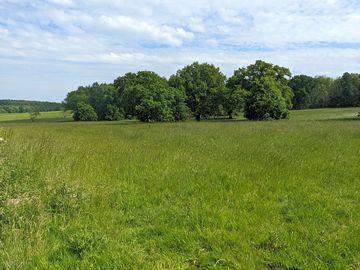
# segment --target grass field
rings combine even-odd
[[[290,120],[262,122],[236,121],[213,121],[174,123],[144,124],[132,121],[87,123],[63,122],[64,118],[58,113],[34,123],[15,115],[13,119],[0,115],[0,120],[10,120],[0,123],[0,137],[5,139],[0,145],[0,269],[354,269],[360,269],[360,121],[356,118],[357,108],[310,110],[293,112]]]
[[[67,112],[65,113],[61,111],[56,111],[54,112],[41,112],[39,117],[34,121],[39,122],[63,122],[72,121],[71,113]],[[29,113],[0,113],[0,122],[25,122],[23,123],[31,122]]]

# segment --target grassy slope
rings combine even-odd
[[[52,112],[41,112],[39,118],[35,120],[37,121],[35,122],[58,122],[71,121],[72,119],[70,114],[69,113],[65,113],[61,111],[54,111]],[[29,113],[0,113],[0,122],[22,122],[26,123],[27,122],[31,122]]]
[[[8,139],[1,147],[6,158],[1,175],[7,189],[0,194],[2,237],[0,249],[0,267],[28,269],[92,269],[284,269],[358,269],[360,265],[360,165],[360,121],[346,121],[342,118],[355,119],[356,109],[332,110],[293,111],[292,120],[273,122],[195,122],[160,124],[120,123],[55,123],[37,124],[13,123],[3,124],[2,135]]]

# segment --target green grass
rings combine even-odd
[[[358,120],[357,115],[360,110],[360,108],[337,108],[329,109],[324,109],[306,110],[292,111],[291,116],[291,120],[325,120],[323,121],[330,120],[330,121],[337,120]]]
[[[65,113],[61,111],[55,111],[51,112],[41,112],[39,117],[34,121],[37,122],[59,122],[72,121],[72,119],[71,114],[67,112]],[[0,113],[0,122],[31,122],[29,113]]]
[[[290,120],[262,122],[234,121],[222,121],[146,124],[136,122],[50,123],[3,122],[0,126],[0,136],[7,142],[0,144],[0,269],[360,269],[360,123],[355,116],[358,108],[294,111]]]

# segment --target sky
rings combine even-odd
[[[231,76],[235,69],[249,65],[260,59],[290,68],[293,74],[340,76],[345,72],[360,72],[360,0],[185,0],[179,1],[151,0],[0,0],[0,99],[20,99],[62,101],[68,92],[76,89],[81,85],[88,85],[94,82],[111,82],[116,78],[128,72],[136,72],[140,70],[152,70],[163,76],[168,77],[182,67],[195,61],[211,63],[220,67],[224,75]]]

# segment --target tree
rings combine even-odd
[[[187,96],[187,104],[193,114],[197,120],[201,120],[201,118],[208,118],[212,116],[217,116],[223,113],[224,95],[226,92],[225,82],[226,78],[216,66],[205,63],[203,65],[196,62],[187,66],[180,70],[174,75],[169,78],[169,85],[180,90]]]
[[[97,115],[92,106],[86,103],[82,102],[79,102],[74,112],[73,117],[74,121],[97,121],[98,118]]]
[[[288,85],[288,82],[291,76],[289,69],[258,60],[255,64],[250,65],[246,68],[241,68],[235,71],[233,76],[230,79],[232,82],[233,87],[237,87],[239,89],[243,89],[247,92],[244,96],[244,116],[250,120],[280,119],[288,117],[289,109],[292,109],[292,101],[293,93],[291,89]]]
[[[88,94],[90,87],[91,86],[85,86],[87,87],[81,86],[77,88],[77,90],[69,92],[66,97],[63,103],[65,107],[66,110],[70,110],[74,111],[78,107],[79,103],[88,103]]]
[[[275,79],[271,77],[266,76],[256,80],[245,99],[244,114],[245,117],[250,120],[262,120],[275,119],[273,120],[283,119],[288,117],[289,110],[285,99],[282,94],[281,89]]]
[[[333,79],[323,76],[312,77],[304,75],[295,76],[290,80],[289,85],[292,89],[294,93],[293,102],[295,109],[320,108],[327,106],[329,96],[329,92],[333,82]]]
[[[161,77],[154,72],[146,71],[141,71],[136,74],[132,73],[125,74],[125,76],[117,78],[114,83],[117,88],[118,93],[117,95],[118,99],[117,103],[123,110],[126,118],[130,118],[135,117],[140,120],[145,122],[162,121],[179,121],[187,118],[187,108],[185,104],[185,98],[182,92],[177,89],[170,87],[166,79]]]
[[[344,73],[343,76],[335,80],[330,90],[329,99],[329,105],[332,107],[351,107],[360,105],[360,74],[356,74]]]
[[[325,76],[318,76],[314,78],[314,87],[311,92],[310,91],[309,98],[310,108],[322,108],[327,106],[329,101],[329,92],[331,88],[334,81],[333,79]]]
[[[0,100],[0,111],[11,113],[28,113],[32,112],[34,107],[36,107],[38,111],[46,112],[49,111],[58,111],[62,110],[62,105],[61,103],[51,102],[29,101],[23,100]]]
[[[88,104],[92,106],[97,115],[99,120],[110,120],[112,121],[121,119],[122,115],[120,111],[116,104],[116,90],[113,84],[104,84],[94,83],[90,86],[81,86],[76,90],[69,93],[65,99],[64,103],[66,109],[71,110],[75,110],[79,103],[83,102]]]
[[[40,116],[40,112],[37,107],[32,107],[31,111],[29,111],[29,114],[31,122],[35,122],[36,119]]]
[[[311,105],[310,98],[310,94],[313,90],[315,87],[315,79],[312,77],[305,75],[297,75],[292,78],[289,82],[289,86],[290,86],[294,94],[293,99],[293,105],[294,109],[305,109],[310,107]]]
[[[116,121],[122,119],[123,117],[122,113],[120,112],[119,107],[118,109],[115,105],[109,104],[107,106],[106,104],[106,109],[103,116],[104,120],[112,121]]]
[[[225,95],[224,108],[230,120],[231,119],[233,118],[233,114],[237,113],[243,110],[244,106],[245,98],[247,93],[246,92],[237,82],[236,77],[233,76],[228,79],[226,84],[227,90]]]

